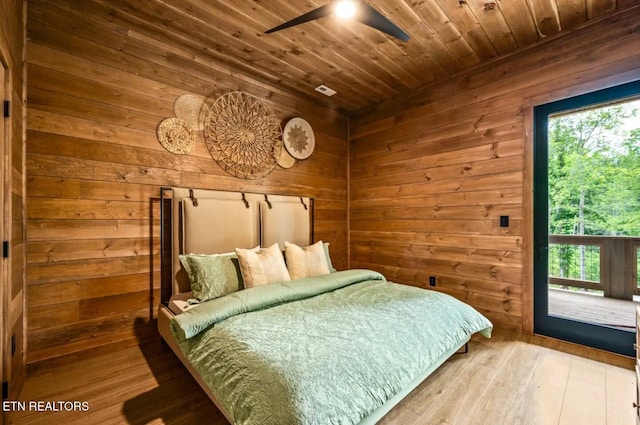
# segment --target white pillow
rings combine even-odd
[[[291,279],[298,279],[328,274],[331,272],[328,264],[326,252],[322,241],[319,241],[312,245],[302,248],[292,243],[285,241],[285,254],[287,266]]]
[[[276,243],[265,249],[255,252],[251,250],[237,248],[236,250],[244,283],[244,288],[249,288],[273,283],[290,281],[291,279],[278,244]]]

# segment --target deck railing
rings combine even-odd
[[[549,283],[566,287],[582,288],[591,291],[602,291],[604,296],[619,299],[632,300],[634,295],[640,295],[640,280],[638,273],[640,262],[640,237],[604,236],[549,235]]]

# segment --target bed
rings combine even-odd
[[[314,240],[312,198],[170,188],[161,193],[162,229],[162,302],[159,307],[158,324],[160,334],[227,419],[234,424],[374,424],[452,355],[466,345],[471,335],[478,332],[490,338],[492,324],[471,307],[442,293],[389,282],[379,273],[369,270],[336,271],[332,268],[328,246]],[[286,249],[289,273],[297,278],[251,287],[235,261],[269,252],[276,258],[284,245]],[[315,254],[324,272],[303,274],[296,272],[298,262],[293,253]],[[220,296],[202,295],[201,279],[234,284],[217,286]],[[224,264],[223,268],[203,268],[209,277],[200,279],[194,272],[196,264]],[[326,268],[319,250],[321,245],[325,256]]]

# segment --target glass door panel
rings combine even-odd
[[[535,107],[534,188],[534,245],[535,249],[534,294],[534,330],[538,333],[628,355],[634,355],[633,344],[635,337],[635,307],[640,304],[638,265],[640,238],[640,81],[622,86]]]

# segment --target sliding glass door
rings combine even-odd
[[[635,329],[635,307],[640,305],[638,270],[640,239],[640,81],[539,106],[534,109],[534,327],[536,333],[627,355],[634,355]]]

